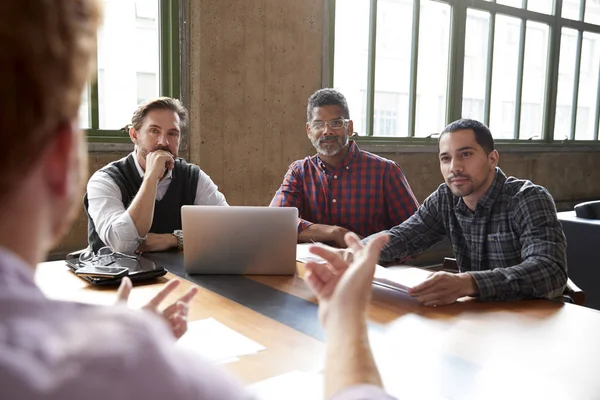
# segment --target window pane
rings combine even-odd
[[[522,104],[519,137],[522,139],[543,139],[542,128],[543,117],[542,112],[544,108],[545,96],[545,79],[547,72],[547,61],[548,51],[549,29],[548,25],[530,21],[527,20],[522,95],[521,100]]]
[[[159,70],[158,0],[104,0],[104,24],[98,35],[99,107],[99,121],[101,129],[118,129],[127,124],[140,99],[138,96],[141,92],[145,98],[158,96],[158,82],[151,89],[147,80],[138,81],[138,74],[152,74],[157,78]],[[140,83],[145,86],[138,89]]]
[[[446,120],[446,94],[448,81],[447,72],[449,57],[449,43],[450,29],[451,7],[447,4],[430,1],[422,1],[420,15],[419,48],[418,66],[416,118],[415,125],[415,136],[424,137],[439,132],[444,128]]]
[[[408,115],[406,111],[408,108],[408,94],[403,93],[377,92],[375,94],[374,121],[374,136],[398,136],[399,129],[407,130],[400,125],[407,126],[408,122]],[[363,110],[363,118],[366,114],[366,99],[365,100],[365,106]],[[366,90],[363,94],[366,96]]]
[[[584,32],[583,37],[581,57],[581,64],[578,97],[578,102],[575,137],[576,140],[592,140],[594,137],[594,122],[597,99],[598,81],[598,72],[600,68],[600,35],[588,32]],[[584,69],[584,63],[586,64]]]
[[[554,140],[561,140],[570,138],[571,124],[571,112],[573,104],[572,100],[574,84],[575,60],[577,41],[577,31],[566,28],[562,28],[559,67],[559,73],[557,93],[557,107],[555,117],[555,123]]]
[[[563,0],[562,10],[561,17],[575,20],[579,20],[580,8],[580,4],[581,0]]]
[[[78,117],[79,121],[79,127],[82,129],[89,129],[91,124],[90,125],[89,104],[88,96],[89,90],[87,83],[82,94],[81,104],[79,109],[79,113]]]
[[[527,10],[548,14],[553,14],[553,8],[554,0],[529,0],[527,6]]]
[[[350,110],[350,116],[354,122],[354,127],[360,135],[366,135],[366,122],[360,110],[366,109],[367,70],[368,66],[369,10],[369,1],[359,0],[336,0],[334,72],[334,87],[346,96]]]
[[[497,0],[497,3],[517,8],[522,8],[522,0]]]
[[[600,0],[587,0],[585,10],[584,21],[590,23],[600,25]]]
[[[501,15],[497,15],[496,20],[496,29],[494,41],[494,57],[492,77],[492,83],[490,127],[495,139],[509,139],[514,137],[514,131],[516,87],[518,67],[518,56],[521,20]]]
[[[478,11],[471,9],[467,9],[467,21],[465,43],[465,53],[463,83],[463,94],[462,117],[475,119],[480,121],[484,121],[484,107],[486,80],[486,73],[488,53],[488,41],[490,21],[490,13]]]
[[[411,44],[412,36],[412,20],[413,6],[411,0],[379,0],[377,8],[377,36],[375,86],[376,90],[375,95],[373,136],[397,136],[404,137],[408,136],[408,98],[410,79]],[[393,119],[394,132],[388,132]]]
[[[155,97],[158,89],[158,82],[157,77],[155,73],[139,72],[137,74],[137,103],[138,105],[150,98]]]

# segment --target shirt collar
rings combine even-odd
[[[350,170],[350,167],[356,158],[360,151],[355,141],[353,140],[349,140],[349,148],[347,153],[341,161],[334,169],[338,170],[343,169]],[[325,170],[327,166],[321,159],[317,153],[316,157],[316,161],[318,165],[321,169]]]
[[[34,288],[41,295],[43,294],[35,284],[34,279],[34,268],[13,252],[4,247],[0,246],[0,287],[4,287],[2,291],[9,289],[13,291],[23,287]]]
[[[135,165],[138,172],[141,178],[143,178],[145,173],[138,161],[137,156],[137,150],[135,150],[132,152]],[[161,180],[162,181],[165,179],[171,179],[172,177],[172,170],[168,170],[166,174]]]
[[[490,209],[495,202],[497,198],[501,192],[507,179],[506,175],[503,172],[499,167],[496,167],[495,177],[490,187],[486,192],[479,200],[477,204],[477,208]],[[462,211],[466,211],[467,207],[462,198],[459,198],[456,207]]]

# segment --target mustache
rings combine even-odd
[[[160,150],[165,151],[169,153],[174,156],[174,155],[169,148],[170,147],[164,146],[159,146],[161,145],[154,147],[151,151],[151,152],[155,152]]]
[[[319,139],[319,143],[328,142],[338,142],[339,140],[340,139],[336,136],[324,136]]]
[[[465,174],[459,173],[455,174],[453,174],[449,176],[448,177],[449,181],[450,180],[457,178],[465,178],[469,179],[469,176]]]

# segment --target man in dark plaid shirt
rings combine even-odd
[[[295,207],[299,209],[298,239],[302,242],[329,242],[345,248],[344,235],[350,230],[364,237],[392,227],[408,219],[417,209],[418,203],[400,167],[394,162],[359,149],[355,142],[348,140],[354,124],[349,118],[349,110],[346,100],[342,94],[332,89],[321,89],[311,96],[308,103],[306,131],[318,154],[292,163],[281,186],[275,195],[270,205],[281,207]]]
[[[439,271],[408,293],[426,305],[439,305],[452,303],[462,296],[475,296],[485,300],[509,300],[525,298],[554,298],[561,295],[567,283],[566,240],[557,216],[554,201],[546,189],[529,181],[506,176],[497,166],[499,156],[489,129],[479,121],[462,119],[454,122],[445,128],[439,139],[440,168],[446,182],[427,198],[415,214],[405,222],[389,230],[390,240],[381,253],[381,261],[391,261],[420,253],[439,241],[445,236],[450,238],[460,271],[457,275]]]

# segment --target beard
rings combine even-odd
[[[475,188],[473,183],[469,176],[462,174],[454,174],[446,179],[446,183],[449,188],[454,195],[458,197],[464,197],[468,196],[474,192]],[[465,178],[468,180],[459,186],[457,186],[450,181],[455,178]]]
[[[154,152],[160,150],[166,151],[170,154],[175,158],[177,157],[177,154],[173,154],[173,153],[168,146],[162,146],[158,145],[156,146],[150,150],[144,147],[140,146],[138,146],[138,151],[141,157],[145,160],[150,152]]]
[[[329,156],[335,156],[347,146],[349,141],[349,137],[346,131],[343,137],[339,137],[334,135],[326,136],[322,136],[319,138],[311,138],[311,142],[317,151],[320,155]]]

